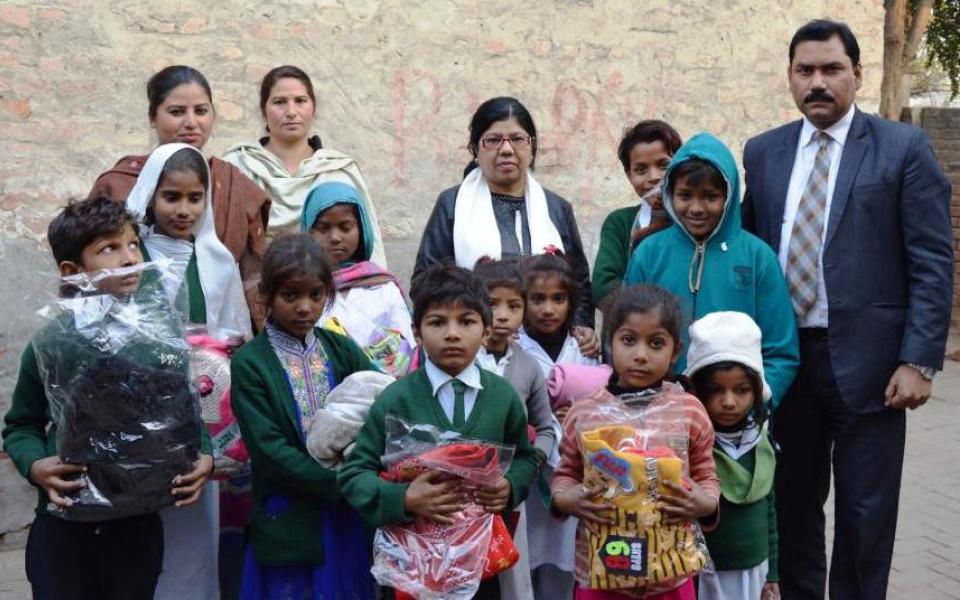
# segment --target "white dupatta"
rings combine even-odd
[[[187,144],[173,143],[159,146],[151,153],[126,201],[127,208],[141,223],[153,198],[167,160],[176,152],[186,149],[199,153],[207,170],[207,186],[203,213],[193,228],[194,243],[174,239],[155,231],[153,227],[141,226],[140,231],[141,238],[152,260],[167,258],[172,261],[174,273],[171,281],[164,281],[165,288],[173,301],[183,284],[186,270],[191,254],[195,251],[200,282],[206,306],[206,326],[208,335],[217,339],[240,337],[247,339],[252,337],[250,315],[244,294],[238,266],[232,255],[217,237],[214,226],[211,189],[212,183],[207,160],[199,150]]]
[[[499,230],[494,213],[490,190],[480,168],[475,168],[465,177],[458,190],[455,204],[453,234],[455,262],[458,266],[472,270],[479,259],[485,256],[500,261],[502,249]],[[544,190],[529,171],[526,176],[525,195],[526,212],[530,234],[532,255],[542,254],[547,246],[553,246],[565,252],[560,233],[550,218]],[[522,235],[518,233],[518,239],[522,248]]]

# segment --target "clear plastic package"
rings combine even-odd
[[[455,524],[446,524],[419,518],[408,524],[399,524],[378,528],[374,541],[374,563],[371,571],[378,582],[420,600],[437,599],[465,600],[474,597],[482,579],[492,576],[515,563],[518,556],[501,517],[486,512],[477,504],[470,504],[454,516]],[[386,420],[387,432],[387,452],[382,459],[386,470],[380,476],[391,481],[408,482],[429,469],[463,481],[464,491],[469,495],[470,488],[494,482],[506,473],[512,460],[514,447],[466,439],[428,425],[413,425],[389,415]]]
[[[593,402],[582,404],[577,425],[577,435],[584,462],[583,487],[615,505],[615,522],[609,525],[582,519],[579,525],[589,547],[589,562],[586,572],[578,573],[580,585],[594,589],[629,591],[641,590],[646,594],[661,593],[675,588],[709,564],[709,556],[704,538],[697,523],[667,523],[660,509],[660,497],[670,493],[664,482],[686,485],[689,480],[689,420],[682,395],[668,393],[621,396],[614,402]]]
[[[178,317],[160,283],[161,264],[147,263],[135,266],[62,278],[61,291],[71,296],[57,298],[37,313],[47,322],[31,341],[57,432],[58,451],[63,462],[86,465],[84,488],[70,495],[74,506],[50,512],[72,520],[96,521],[156,511],[176,501],[170,492],[174,477],[191,471],[201,443],[201,424],[198,400],[189,378],[189,349]],[[139,278],[139,289],[130,295],[106,291],[134,287]]]

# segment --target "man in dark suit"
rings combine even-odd
[[[933,375],[942,365],[951,312],[953,264],[949,184],[938,165],[926,136],[917,128],[862,113],[853,103],[862,80],[857,40],[845,24],[814,20],[797,30],[789,49],[789,86],[803,118],[750,139],[743,150],[747,193],[743,205],[743,225],[778,251],[800,327],[801,365],[796,380],[774,416],[774,434],[781,447],[776,477],[782,598],[824,598],[826,567],[823,506],[830,488],[831,461],[834,475],[836,524],[829,580],[831,598],[877,600],[885,597],[895,533],[904,448],[906,408],[916,409],[930,397]]]

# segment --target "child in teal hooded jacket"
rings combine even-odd
[[[700,133],[683,145],[673,158],[664,176],[663,201],[673,221],[672,226],[647,238],[632,253],[624,280],[626,284],[651,283],[664,287],[679,298],[690,323],[716,310],[744,312],[754,319],[761,329],[764,371],[772,391],[772,408],[776,407],[794,378],[799,364],[798,336],[794,314],[787,286],[776,256],[772,249],[759,239],[741,228],[739,176],[734,156],[721,141],[708,133]],[[676,365],[677,372],[684,372],[686,361],[685,352]],[[690,344],[685,330],[682,341],[685,348]]]

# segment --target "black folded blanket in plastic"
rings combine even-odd
[[[66,519],[96,521],[152,512],[171,504],[177,499],[171,495],[172,480],[176,476],[191,471],[200,446],[201,425],[198,402],[192,393],[186,374],[174,369],[145,367],[118,356],[109,356],[97,360],[71,381],[58,434],[59,453],[63,462],[87,465],[88,487],[72,497],[74,505],[66,511]]]

